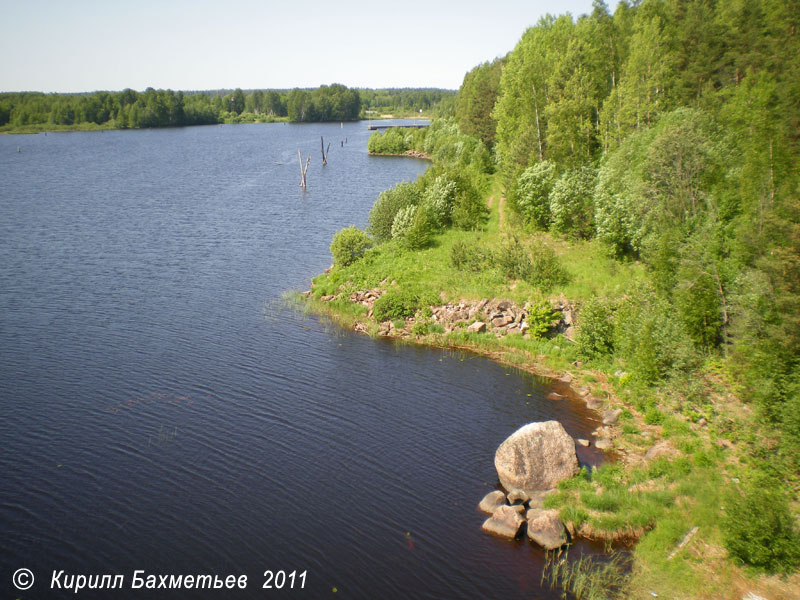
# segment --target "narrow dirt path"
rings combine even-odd
[[[505,210],[505,196],[501,191],[497,191],[490,196],[487,200],[487,205],[490,211],[494,211],[496,209],[498,212],[498,231],[503,231],[505,224],[505,218],[504,214]]]

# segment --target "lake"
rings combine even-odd
[[[573,436],[587,437],[595,425],[575,403],[547,401],[548,383],[472,355],[397,344],[347,332],[287,307],[282,299],[287,291],[308,289],[312,277],[330,265],[329,243],[334,232],[351,223],[364,228],[372,202],[382,190],[423,173],[428,162],[367,155],[367,123],[343,124],[256,124],[152,130],[0,136],[0,431],[1,588],[5,597],[34,598],[62,597],[70,592],[49,590],[52,574],[124,574],[125,589],[80,594],[106,598],[265,598],[276,594],[262,588],[265,570],[307,575],[287,596],[364,598],[503,598],[558,597],[539,588],[543,553],[525,541],[505,542],[482,533],[478,501],[498,485],[493,463],[495,448],[512,432],[529,421],[557,418]],[[134,569],[151,574],[248,575],[248,588],[225,591],[130,590]],[[12,573],[25,566],[37,579],[29,593],[11,587]],[[297,150],[311,157],[307,191],[301,190]],[[328,165],[321,166],[320,135],[331,144]],[[597,550],[583,543],[573,553]]]

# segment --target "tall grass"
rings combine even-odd
[[[551,590],[560,590],[563,598],[571,598],[577,600],[614,600],[628,597],[628,590],[631,568],[631,561],[627,555],[618,553],[612,554],[609,559],[590,556],[581,556],[578,560],[568,561],[568,551],[547,553],[546,562],[543,568],[541,581],[542,585],[548,585]]]

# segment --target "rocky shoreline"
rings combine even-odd
[[[645,530],[595,531],[587,521],[577,524],[571,521],[563,522],[558,510],[545,508],[545,498],[558,492],[557,484],[576,475],[579,471],[575,442],[558,421],[528,423],[510,435],[498,448],[495,455],[495,467],[503,490],[490,491],[478,504],[478,509],[491,516],[483,522],[482,531],[498,537],[515,540],[523,529],[523,536],[546,550],[555,550],[568,544],[578,537],[609,542],[633,541],[642,536]]]
[[[374,156],[387,156],[408,157],[425,160],[432,160],[431,156],[422,152],[415,150],[411,149],[401,153],[398,153],[368,152],[369,155]]]
[[[545,510],[543,505],[545,496],[555,492],[559,482],[574,476],[579,470],[574,441],[557,420],[527,424],[509,436],[497,449],[494,463],[502,486],[508,493],[497,490],[489,493],[480,502],[479,509],[491,515],[481,527],[485,532],[502,537],[514,539],[522,526],[526,525],[528,538],[549,551],[568,544],[567,530],[556,510]]]

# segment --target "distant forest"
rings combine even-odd
[[[286,120],[294,122],[344,121],[357,120],[368,111],[408,114],[422,111],[429,113],[445,106],[454,107],[455,92],[441,89],[351,89],[339,84],[312,89],[233,91],[179,92],[149,88],[143,92],[127,89],[120,92],[101,91],[83,94],[49,94],[37,92],[0,93],[0,127],[5,131],[29,127],[71,127],[144,128],[212,124],[224,122],[245,122]]]

